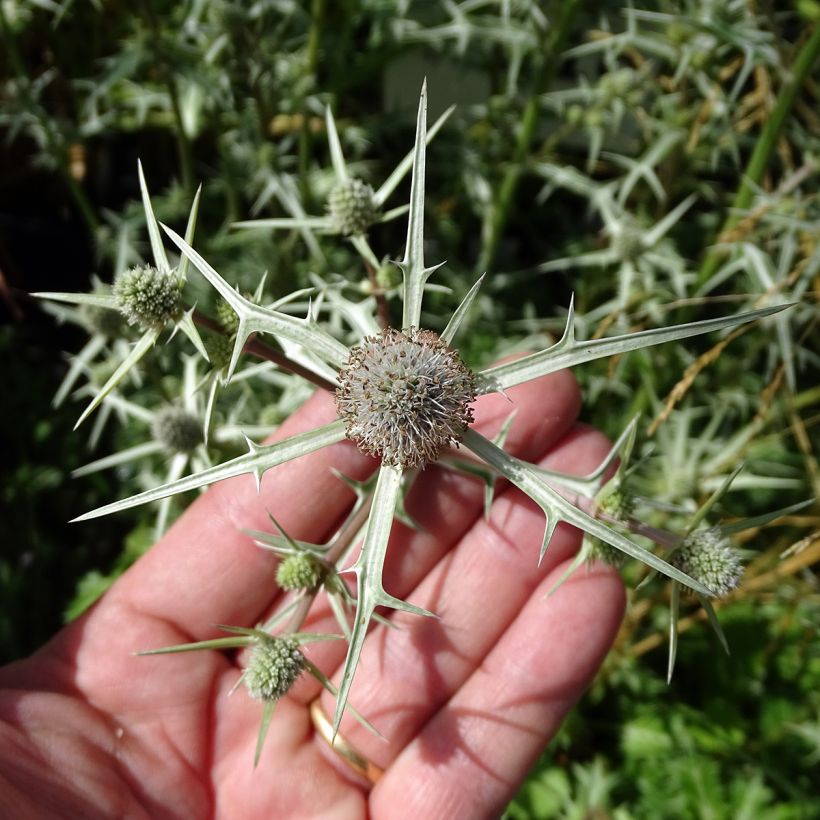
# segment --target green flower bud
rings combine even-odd
[[[80,317],[92,332],[108,339],[116,339],[126,335],[126,325],[123,320],[123,316],[118,311],[84,304],[80,306]]]
[[[632,515],[635,505],[635,498],[626,488],[623,481],[618,479],[610,481],[601,489],[596,498],[598,508],[612,517],[622,521],[626,520]]]
[[[340,233],[346,236],[363,234],[378,218],[378,209],[373,199],[374,193],[371,186],[356,178],[351,178],[345,181],[337,183],[330,192],[328,199],[328,211],[335,228]]]
[[[590,551],[589,556],[589,560],[598,560],[616,568],[623,567],[627,557],[625,553],[618,549],[595,537],[589,537]]]
[[[394,265],[388,263],[381,266],[377,271],[375,276],[377,285],[384,290],[389,290],[399,285],[402,280],[402,276],[400,270]]]
[[[244,683],[250,695],[256,700],[275,701],[287,693],[307,664],[295,638],[271,637],[259,642],[252,650],[249,662],[243,674]]]
[[[163,273],[151,266],[133,268],[119,274],[116,278],[113,287],[113,293],[122,314],[130,324],[137,324],[144,330],[160,328],[170,321],[176,321],[182,313],[182,294],[180,281],[175,273]]]
[[[619,258],[624,261],[634,261],[642,254],[645,249],[643,242],[643,234],[640,228],[636,223],[628,222],[622,226],[622,230],[613,236],[612,241],[612,247]]]
[[[685,573],[711,590],[713,597],[721,597],[737,587],[743,570],[738,553],[720,533],[719,528],[703,528],[690,534],[671,558],[671,563]]]
[[[314,557],[307,553],[298,553],[286,557],[279,565],[276,578],[278,586],[287,590],[315,589],[318,585],[322,576],[322,566]]]
[[[166,449],[173,453],[189,453],[203,441],[203,431],[202,424],[197,417],[180,407],[169,405],[162,408],[155,414],[152,424],[152,435],[154,440],[164,445]]]
[[[206,347],[212,367],[218,370],[226,368],[230,362],[233,353],[234,343],[230,338],[222,335],[210,335],[206,342]]]
[[[216,310],[216,318],[222,328],[229,334],[235,334],[238,328],[239,322],[238,316],[228,302],[221,298],[217,301]]]

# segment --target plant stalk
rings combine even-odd
[[[742,178],[741,184],[718,236],[718,240],[738,223],[753,200],[754,192],[766,169],[788,115],[792,108],[798,93],[803,86],[820,52],[820,25],[817,25],[799,52],[793,66],[791,81],[782,89],[772,112],[759,136]],[[703,262],[698,273],[698,286],[702,286],[714,275],[726,253],[724,249],[713,247],[709,252]]]
[[[497,253],[500,240],[505,229],[522,170],[522,165],[531,146],[538,117],[540,101],[539,97],[551,83],[559,63],[559,54],[574,19],[582,4],[582,0],[566,0],[561,6],[560,17],[546,39],[543,48],[545,56],[529,99],[525,107],[512,159],[506,170],[491,211],[489,228],[479,261],[478,270],[485,272],[491,268]]]

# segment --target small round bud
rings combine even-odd
[[[286,557],[280,564],[277,570],[276,582],[281,588],[292,591],[304,589],[313,589],[317,587],[322,577],[322,568],[320,562],[308,553],[298,553]]]
[[[350,178],[336,184],[331,191],[328,198],[328,211],[335,228],[341,234],[346,236],[363,234],[378,218],[378,209],[373,199],[374,193],[371,186],[356,178]]]
[[[152,424],[152,435],[154,440],[164,445],[166,449],[173,453],[188,453],[195,449],[203,440],[203,433],[202,424],[197,417],[180,407],[169,405],[162,408],[155,414]]]
[[[615,480],[607,483],[601,490],[596,498],[598,508],[612,517],[622,521],[626,520],[632,515],[635,505],[635,497],[626,488],[622,480]]]
[[[116,277],[113,287],[113,292],[122,315],[128,320],[129,324],[137,324],[145,330],[163,327],[167,322],[178,319],[182,312],[182,295],[180,282],[175,273],[163,273],[151,266],[131,268],[121,273]]]
[[[567,107],[565,114],[565,119],[568,124],[575,126],[581,124],[584,118],[584,108],[580,105],[574,104]]]
[[[717,528],[703,528],[690,534],[671,558],[671,563],[676,567],[711,590],[713,597],[721,597],[737,587],[743,570],[738,553],[720,533]]]
[[[239,325],[239,319],[237,314],[228,302],[221,298],[217,302],[215,311],[217,320],[222,328],[229,334],[235,334]]]
[[[402,279],[401,273],[395,265],[387,263],[381,266],[376,272],[375,278],[378,286],[384,290],[389,290],[397,286],[401,283]]]
[[[276,701],[287,693],[307,664],[295,638],[271,637],[259,642],[252,650],[249,662],[244,672],[243,679],[249,694],[255,699],[265,701]]]
[[[406,333],[389,327],[381,335],[368,337],[351,350],[348,362],[340,371],[336,399],[337,412],[347,423],[346,434],[364,452],[381,457],[384,464],[409,468],[435,460],[443,449],[459,442],[473,418],[470,406],[476,396],[475,375],[465,366],[456,352],[452,350],[432,331],[412,329]]]
[[[217,370],[221,370],[227,367],[231,359],[234,347],[233,341],[229,338],[220,334],[221,335],[210,335],[206,342],[206,347],[211,365]]]
[[[127,335],[126,326],[122,316],[118,311],[84,304],[80,306],[80,316],[88,328],[94,333],[103,336],[108,339],[115,339]]]
[[[619,258],[624,261],[634,261],[642,254],[645,249],[643,243],[643,235],[641,230],[637,223],[627,222],[622,226],[622,230],[612,236],[612,247]]]

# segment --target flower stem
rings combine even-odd
[[[507,167],[490,214],[490,222],[478,266],[478,271],[488,271],[493,264],[520,178],[523,163],[532,142],[539,111],[539,97],[549,86],[559,63],[559,54],[582,0],[568,0],[561,4],[560,17],[551,28],[543,46],[544,57],[531,95],[525,107],[511,163]]]
[[[290,358],[283,353],[259,340],[254,338],[249,340],[244,347],[244,351],[274,363],[283,369],[298,375],[317,386],[329,392],[335,392],[337,386]],[[216,333],[224,335],[222,328],[217,321],[195,309],[193,315],[194,323]]]
[[[774,108],[759,136],[756,144],[743,175],[741,183],[729,212],[718,236],[718,240],[737,224],[753,200],[754,192],[766,169],[788,115],[791,110],[798,93],[803,86],[820,52],[820,25],[817,25],[799,52],[792,68],[791,79],[780,92]],[[711,278],[718,269],[726,251],[718,247],[713,247],[709,252],[703,262],[698,273],[698,285],[702,286]]]
[[[161,74],[168,93],[175,124],[174,134],[178,151],[183,188],[188,196],[192,198],[194,191],[194,162],[191,142],[185,128],[177,85],[172,71],[164,57],[161,50],[161,44],[162,36],[160,24],[152,0],[144,0],[143,5],[148,23],[152,31],[151,46],[155,56],[156,64]]]

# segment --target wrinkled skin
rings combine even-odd
[[[225,482],[202,495],[163,539],[125,575],[96,606],[30,658],[0,670],[0,804],[10,817],[155,818],[468,818],[497,817],[594,674],[612,642],[623,611],[623,590],[617,574],[602,565],[580,570],[551,597],[545,597],[580,543],[578,531],[560,525],[541,568],[535,566],[544,523],[540,511],[515,490],[500,484],[489,521],[482,516],[483,494],[478,482],[435,466],[423,470],[406,503],[423,530],[395,526],[384,577],[386,590],[437,613],[440,619],[397,616],[401,629],[376,628],[366,645],[349,700],[383,733],[383,741],[346,716],[341,732],[386,773],[373,789],[358,780],[315,733],[306,707],[320,692],[319,683],[305,675],[276,708],[258,768],[251,766],[262,707],[241,690],[227,697],[240,674],[241,654],[209,652],[136,658],[135,651],[222,635],[214,624],[254,625],[276,605],[275,556],[254,546],[241,528],[269,529],[268,509],[295,538],[320,542],[338,526],[354,497],[329,470],[331,466],[362,479],[376,464],[346,442],[279,467],[267,474],[259,496],[252,476]],[[590,471],[608,450],[604,437],[575,421],[581,399],[572,376],[563,371],[509,391],[510,399],[488,395],[475,403],[476,429],[493,436],[514,407],[518,410],[506,447],[515,454],[573,473]],[[320,393],[287,422],[277,436],[284,437],[333,419],[331,397]],[[337,678],[345,649],[343,641],[308,645],[306,655]],[[326,608],[317,607],[304,629],[338,632]],[[320,702],[331,715],[333,700],[326,692]]]

